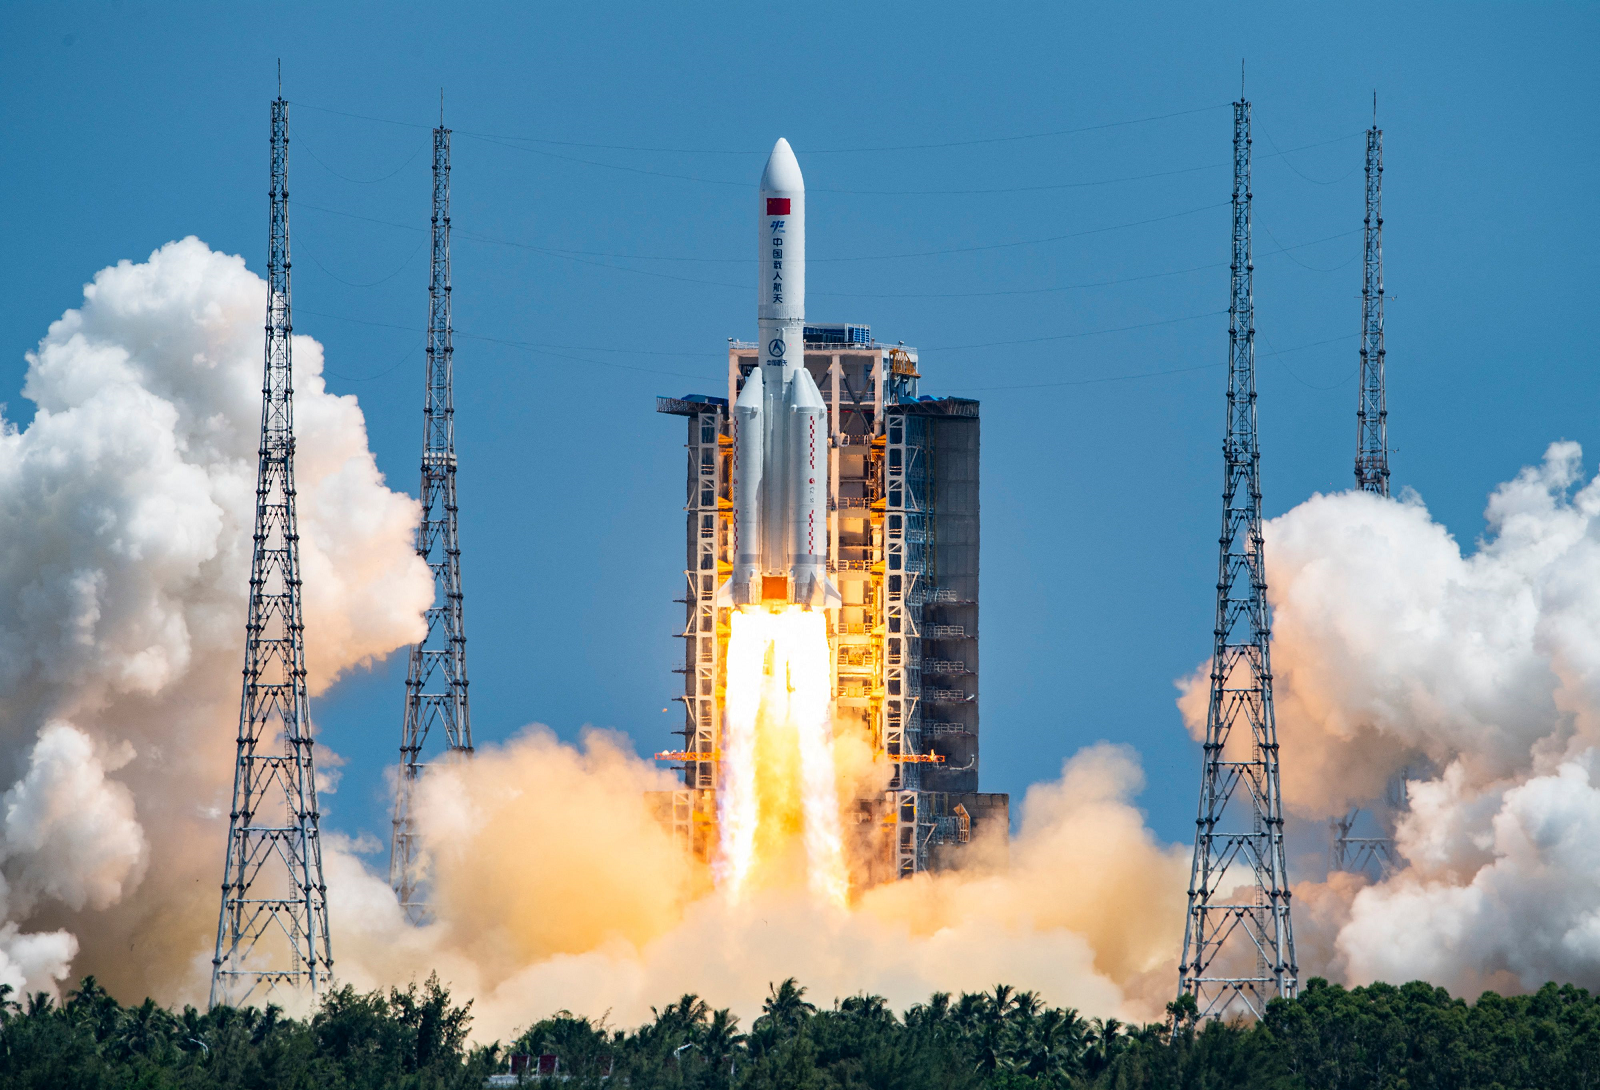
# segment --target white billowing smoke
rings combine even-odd
[[[19,989],[48,988],[71,973],[93,972],[123,996],[193,997],[193,962],[210,958],[231,789],[258,447],[266,285],[238,257],[219,254],[190,238],[164,246],[143,263],[104,268],[30,355],[24,394],[37,406],[31,424],[0,430],[0,784],[11,784],[0,802],[0,875],[4,890],[0,981]],[[310,683],[316,692],[351,667],[415,639],[432,584],[411,546],[415,501],[383,486],[356,401],[324,390],[321,346],[301,335],[294,342],[298,490]]]
[[[1357,492],[1317,496],[1268,524],[1266,538],[1285,799],[1293,814],[1321,819],[1381,795],[1389,779],[1409,769],[1409,806],[1398,816],[1397,844],[1407,866],[1385,882],[1365,888],[1344,878],[1302,892],[1301,905],[1349,904],[1322,920],[1333,964],[1303,968],[1356,981],[1425,979],[1472,995],[1482,987],[1517,992],[1553,979],[1600,986],[1600,782],[1595,776],[1600,734],[1600,482],[1581,483],[1581,450],[1561,441],[1489,498],[1485,539],[1467,556],[1414,496],[1388,501]],[[1191,690],[1182,702],[1192,729],[1204,711]]]

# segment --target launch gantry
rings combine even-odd
[[[836,734],[857,731],[892,769],[886,793],[852,801],[854,856],[869,866],[856,880],[869,883],[958,864],[960,846],[983,834],[1004,835],[1009,823],[1007,795],[978,792],[978,402],[919,395],[916,350],[877,343],[866,325],[806,325],[804,363],[828,407],[828,573],[843,598],[840,607],[828,610]],[[658,399],[658,411],[688,418],[688,475],[685,655],[685,748],[657,755],[683,764],[684,786],[659,802],[662,818],[695,854],[708,859],[716,848],[718,763],[729,609],[717,605],[715,592],[732,571],[731,431],[728,410],[760,358],[756,344],[730,340],[727,398],[698,395]]]

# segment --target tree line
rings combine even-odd
[[[58,1005],[46,992],[18,998],[0,984],[0,1087],[47,1090],[119,1088],[206,1090],[441,1090],[506,1085],[741,1090],[1215,1090],[1428,1090],[1600,1088],[1600,1001],[1581,988],[1548,984],[1534,994],[1508,997],[1486,992],[1472,1005],[1424,982],[1345,988],[1314,977],[1295,1000],[1274,1000],[1261,1021],[1196,1021],[1193,1002],[1171,1003],[1167,1021],[1135,1026],[1046,1005],[1036,994],[999,985],[990,992],[934,995],[897,1015],[881,996],[857,995],[820,1009],[793,978],[774,985],[747,1030],[736,1016],[689,994],[652,1012],[652,1020],[630,1031],[563,1011],[536,1022],[510,1043],[470,1044],[471,1003],[457,1004],[439,981],[361,993],[348,986],[329,992],[309,1019],[286,1018],[277,1006],[171,1011],[150,1000],[125,1008],[89,976]]]

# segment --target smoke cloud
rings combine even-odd
[[[145,262],[103,269],[29,356],[24,394],[36,407],[27,428],[0,427],[0,775],[5,791],[0,871],[6,894],[0,940],[0,980],[19,988],[48,988],[71,972],[93,972],[125,996],[191,997],[195,958],[209,962],[230,794],[254,505],[266,286],[238,257],[218,254],[191,237],[162,247]],[[415,638],[432,584],[409,544],[415,501],[386,489],[367,446],[364,420],[354,399],[325,392],[319,344],[295,337],[299,505],[310,684],[320,692],[342,672]]]
[[[1345,874],[1301,893],[1301,904],[1320,906],[1302,930],[1327,949],[1326,971],[1354,982],[1421,978],[1461,991],[1531,989],[1550,979],[1600,986],[1600,786],[1594,778],[1600,719],[1600,482],[1583,483],[1579,445],[1558,441],[1540,463],[1495,490],[1486,506],[1487,533],[1468,556],[1414,495],[1391,501],[1355,492],[1315,497],[1267,525],[1266,535],[1285,799],[1292,813],[1318,820],[1382,796],[1390,779],[1406,776],[1409,802],[1392,819],[1403,868],[1369,888]]]
[[[690,990],[752,1018],[769,982],[795,975],[822,997],[871,991],[903,1008],[937,990],[980,990],[1002,980],[1094,1013],[1150,1018],[1169,1000],[1181,930],[1187,857],[1181,849],[1156,843],[1129,800],[1144,782],[1135,754],[1125,747],[1097,746],[1066,763],[1060,780],[1031,789],[1009,867],[922,877],[870,890],[849,910],[817,902],[801,888],[765,889],[736,904],[710,889],[707,868],[688,861],[644,808],[641,791],[671,787],[672,777],[634,756],[623,738],[592,730],[578,747],[562,744],[541,727],[430,773],[419,798],[419,829],[435,863],[437,921],[420,929],[406,925],[388,887],[348,853],[336,853],[328,879],[341,976],[366,987],[435,970],[477,1001],[478,1033],[502,1036],[546,1012],[563,1008],[627,1024],[649,1019],[651,1006]]]

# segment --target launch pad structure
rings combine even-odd
[[[828,407],[827,570],[843,601],[827,611],[835,734],[856,730],[891,769],[886,792],[844,802],[855,857],[868,862],[871,884],[959,866],[970,844],[993,836],[1003,846],[1009,827],[1009,796],[979,791],[979,402],[919,395],[917,349],[878,343],[864,324],[807,324],[804,329],[804,364]],[[710,859],[717,842],[717,798],[730,607],[717,604],[717,591],[733,572],[732,433],[729,408],[761,359],[756,343],[729,340],[727,396],[658,397],[657,411],[687,419],[687,471],[684,661],[684,748],[662,756],[682,763],[683,787],[654,797],[661,817],[688,852]]]

